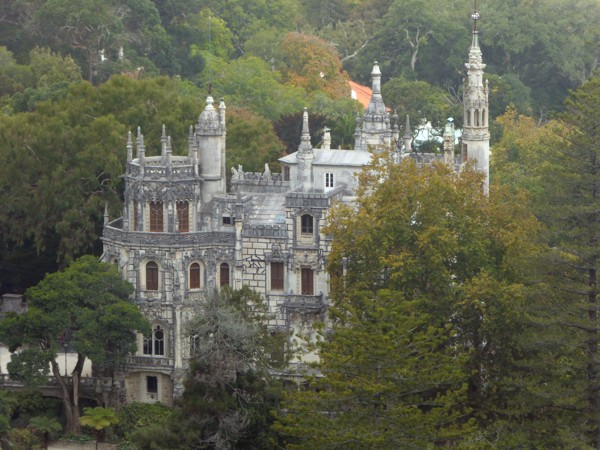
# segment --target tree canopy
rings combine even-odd
[[[124,362],[127,355],[136,350],[136,332],[145,332],[150,326],[130,297],[134,286],[124,281],[115,266],[99,262],[95,257],[85,256],[71,263],[65,270],[47,275],[39,284],[27,290],[28,311],[20,315],[9,314],[0,323],[0,341],[8,347],[13,354],[7,367],[11,376],[31,384],[43,383],[50,370],[61,390],[67,419],[67,431],[79,432],[79,384],[85,359],[89,358],[98,369],[113,369]],[[71,373],[72,383],[68,383],[60,372],[57,357],[65,344],[77,353],[77,361]]]
[[[280,417],[282,432],[297,437],[292,442],[300,448],[332,446],[351,448],[377,447],[396,448],[458,443],[482,433],[504,414],[511,387],[507,379],[518,363],[518,343],[515,338],[523,326],[522,317],[528,282],[526,275],[527,256],[537,251],[533,240],[538,224],[521,199],[504,190],[492,190],[489,198],[483,194],[480,175],[468,170],[457,175],[446,166],[418,167],[410,161],[395,165],[383,159],[362,173],[356,208],[341,205],[330,212],[328,231],[334,239],[329,264],[333,304],[330,313],[334,330],[320,345],[322,378],[314,379],[308,392],[290,393]]]

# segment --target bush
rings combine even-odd
[[[9,432],[8,437],[8,441],[12,443],[11,449],[15,450],[36,450],[41,449],[41,443],[39,439],[31,430],[24,428],[14,428]]]
[[[119,423],[115,427],[115,433],[118,439],[128,441],[132,434],[137,430],[159,425],[165,422],[171,414],[171,409],[163,404],[157,403],[144,403],[136,402],[123,406],[118,412]]]

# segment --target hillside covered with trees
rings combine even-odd
[[[166,124],[176,152],[184,149],[188,126],[194,122],[208,92],[225,99],[228,106],[228,166],[240,164],[255,171],[298,147],[300,115],[303,106],[309,107],[316,145],[325,125],[331,129],[333,147],[351,148],[358,104],[349,98],[348,79],[369,85],[370,69],[375,58],[381,65],[384,101],[402,117],[409,113],[413,126],[427,119],[436,127],[452,116],[461,127],[461,90],[466,52],[469,45],[471,2],[448,0],[435,4],[421,0],[355,0],[299,1],[197,0],[187,1],[11,0],[0,4],[0,185],[4,207],[0,215],[0,250],[2,290],[21,292],[52,271],[85,253],[97,252],[103,204],[107,201],[111,215],[118,214],[124,160],[123,141],[127,131],[141,126],[151,151],[156,151],[161,124]],[[504,113],[507,106],[542,123],[559,111],[568,90],[582,85],[599,63],[598,30],[600,7],[594,0],[545,0],[533,3],[513,0],[506,2],[481,2],[481,43],[491,87],[491,119]]]
[[[225,293],[226,300],[211,302],[192,326],[202,345],[214,344],[218,324],[228,360],[241,368],[229,378],[205,376],[222,362],[198,351],[185,385],[189,389],[172,412],[135,405],[122,409],[120,436],[146,449],[166,438],[174,445],[294,448],[600,448],[600,319],[599,315],[600,225],[600,76],[600,5],[597,0],[481,1],[480,40],[490,87],[492,148],[490,196],[482,195],[480,175],[467,170],[457,177],[442,165],[418,171],[414,165],[381,163],[363,174],[355,211],[337,207],[329,218],[329,231],[336,240],[329,261],[332,330],[324,330],[319,344],[321,378],[309,379],[309,389],[287,392],[256,363],[270,358],[267,330],[243,306],[254,293]],[[36,286],[46,274],[68,268],[46,280],[62,280],[79,256],[99,253],[105,204],[111,217],[121,215],[126,132],[141,127],[150,156],[158,153],[163,123],[173,140],[174,153],[184,154],[189,125],[195,123],[208,94],[225,98],[227,109],[227,167],[242,164],[247,171],[255,171],[298,147],[302,107],[308,106],[316,145],[325,126],[331,128],[333,147],[351,148],[359,104],[350,98],[348,79],[368,85],[374,59],[381,65],[383,100],[402,117],[409,113],[413,125],[427,119],[439,127],[450,115],[461,128],[461,90],[472,24],[470,0],[376,0],[8,0],[0,4],[0,294],[29,292],[40,307],[52,306]],[[37,339],[56,352],[55,332],[49,337],[23,330],[43,321],[31,315],[3,324],[15,348]],[[3,441],[18,412],[18,403],[0,396],[0,437]],[[68,320],[51,307],[47,321]]]

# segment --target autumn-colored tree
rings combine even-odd
[[[332,45],[315,36],[293,32],[287,34],[282,40],[280,46],[280,53],[282,60],[277,62],[277,66],[281,71],[286,81],[292,85],[300,87],[309,92],[320,90],[335,98],[349,97],[350,89],[348,83],[349,77],[343,68],[338,53]]]

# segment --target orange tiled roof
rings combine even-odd
[[[352,81],[348,81],[351,88],[351,93],[352,97],[358,101],[366,108],[368,107],[372,94],[372,90],[370,87],[362,85]]]

